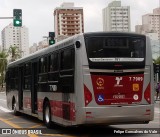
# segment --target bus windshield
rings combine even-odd
[[[115,63],[119,63],[124,66],[125,61],[130,67],[131,64],[128,64],[129,63],[135,64],[134,63],[141,65],[144,64],[145,56],[145,41],[143,37],[138,37],[120,36],[94,36],[86,38],[86,46],[88,58],[90,65],[92,65],[96,63],[99,64],[103,63],[104,64],[105,62],[109,64],[110,65]]]

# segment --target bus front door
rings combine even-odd
[[[19,90],[18,94],[19,100],[19,110],[22,110],[23,108],[23,88],[24,84],[23,79],[24,75],[23,72],[24,68],[25,67],[21,66],[17,69],[19,69],[18,73],[19,71]]]

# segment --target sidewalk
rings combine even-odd
[[[6,88],[5,87],[1,88],[3,87],[0,87],[0,92],[5,92],[6,90]]]
[[[160,98],[156,99],[154,100],[160,101]]]
[[[160,99],[155,100],[155,104],[154,102],[155,106],[158,106],[160,109]]]

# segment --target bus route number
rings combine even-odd
[[[132,81],[137,81],[135,82],[139,81],[143,81],[143,77],[129,77],[129,80]]]

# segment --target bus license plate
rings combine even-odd
[[[116,99],[124,99],[125,97],[125,95],[115,94],[117,95],[113,95],[113,98]]]

